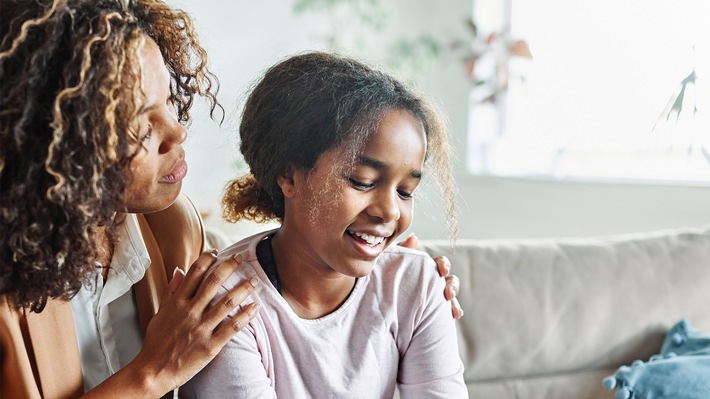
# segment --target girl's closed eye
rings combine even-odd
[[[414,198],[414,190],[410,191],[399,189],[401,190],[397,190],[400,197],[405,200],[410,200]]]
[[[358,190],[365,191],[372,188],[376,185],[372,183],[366,183],[355,179],[351,177],[348,180],[349,184]],[[397,192],[400,197],[404,200],[410,200],[414,198],[414,190],[398,189]]]
[[[352,177],[347,177],[348,181],[350,185],[359,190],[363,190],[364,191],[374,187],[374,184],[370,183],[368,183],[358,180]]]

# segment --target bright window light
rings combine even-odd
[[[482,0],[474,9],[474,19],[480,30],[504,32],[507,38],[525,40],[533,58],[509,56],[492,51],[487,61],[481,56],[480,67],[496,71],[494,79],[505,88],[490,97],[484,85],[473,87],[471,94],[468,167],[473,173],[512,176],[678,184],[710,185],[710,20],[710,0],[606,0],[584,1],[554,0],[512,0],[508,3]]]

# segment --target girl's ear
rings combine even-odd
[[[295,193],[294,168],[289,165],[282,175],[278,176],[277,183],[280,187],[285,198],[292,198]]]

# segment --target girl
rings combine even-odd
[[[225,293],[245,277],[262,283],[251,299],[264,309],[224,347],[220,354],[188,384],[185,394],[201,398],[290,398],[325,397],[392,398],[397,385],[402,397],[449,398],[467,397],[451,312],[440,292],[443,286],[431,259],[423,253],[391,245],[412,221],[414,194],[427,167],[433,168],[444,195],[454,231],[453,181],[449,163],[449,149],[443,122],[431,104],[395,79],[355,61],[322,53],[312,53],[292,57],[268,70],[247,101],[240,128],[241,148],[252,174],[232,182],[224,196],[224,209],[228,219],[280,220],[281,228],[242,240],[222,252],[222,257],[241,253],[245,262],[222,287]]]

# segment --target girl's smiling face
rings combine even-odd
[[[380,122],[377,131],[372,134],[351,170],[343,170],[344,149],[340,147],[329,150],[321,155],[310,172],[295,171],[289,178],[283,177],[278,180],[285,196],[285,214],[281,231],[289,246],[299,248],[288,256],[298,256],[312,268],[316,268],[320,272],[335,273],[353,277],[365,276],[371,271],[378,256],[411,224],[413,212],[413,194],[421,180],[426,148],[426,137],[421,123],[408,111],[395,109],[386,112]]]

